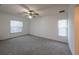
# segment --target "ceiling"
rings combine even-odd
[[[23,14],[23,12],[26,12],[28,10],[28,7],[29,9],[33,10],[41,15],[40,16],[44,16],[44,15],[47,15],[53,13],[54,11],[57,11],[57,10],[67,9],[68,5],[57,5],[57,4],[24,4],[24,5],[20,5],[20,4],[2,4],[0,5],[0,12],[9,13],[9,14],[13,14],[13,15],[26,16]],[[54,10],[54,11],[53,11]]]

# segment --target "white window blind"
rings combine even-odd
[[[59,28],[58,32],[59,36],[67,36],[67,20],[59,20],[58,23],[58,30]]]
[[[11,33],[22,32],[23,27],[23,23],[24,22],[13,20],[10,21]]]

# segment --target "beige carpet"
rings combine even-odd
[[[68,48],[68,45],[66,44],[55,41],[42,38],[40,38],[30,35],[26,36],[18,37],[16,38],[2,41],[0,41],[0,55],[67,55],[71,54]]]

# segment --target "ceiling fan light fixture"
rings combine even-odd
[[[37,17],[38,15],[40,15],[32,10],[27,11],[29,12],[24,12],[25,15],[30,19]]]
[[[31,19],[34,17],[31,15],[29,15],[28,18]]]

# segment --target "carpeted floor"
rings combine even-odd
[[[68,48],[68,45],[60,42],[55,41],[42,38],[40,38],[30,35],[26,36],[18,37],[16,38],[2,41],[0,41],[0,55],[67,55],[71,54]]]

